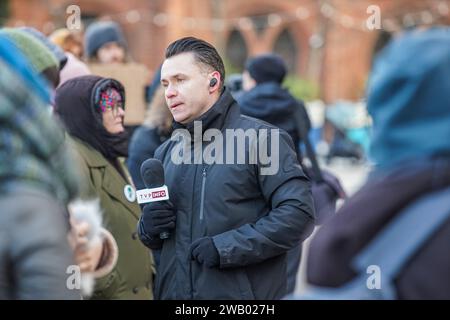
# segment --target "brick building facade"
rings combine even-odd
[[[449,23],[450,0],[244,0],[129,0],[125,1],[91,0],[26,0],[8,0],[8,25],[31,25],[47,33],[56,28],[64,26],[67,18],[66,8],[71,4],[79,5],[84,23],[100,17],[108,17],[117,21],[123,26],[133,58],[146,64],[153,71],[162,61],[165,47],[173,40],[186,35],[197,36],[213,43],[226,59],[227,65],[239,70],[247,56],[269,51],[274,51],[283,55],[287,61],[291,72],[315,82],[319,85],[323,99],[328,102],[340,99],[358,99],[363,95],[365,84],[370,67],[375,45],[380,36],[380,30],[368,30],[364,23],[372,14],[367,12],[369,5],[379,5],[384,28],[394,29],[396,22],[404,25],[419,20],[425,23]]]

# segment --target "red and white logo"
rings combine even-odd
[[[138,203],[141,204],[152,202],[167,200],[169,199],[169,196],[167,186],[164,185],[164,186],[156,188],[138,190],[136,193]]]
[[[166,196],[166,192],[164,190],[160,191],[152,192],[152,198],[156,199],[157,198],[161,198]]]

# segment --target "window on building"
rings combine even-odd
[[[228,68],[231,69],[226,71],[230,72],[241,72],[244,68],[245,62],[247,58],[248,52],[246,43],[241,33],[237,30],[233,30],[230,35],[227,42],[226,49],[226,53]]]
[[[284,29],[277,38],[274,45],[273,51],[278,54],[282,56],[285,61],[287,66],[290,71],[295,73],[297,69],[297,64],[299,51],[296,44],[294,38],[288,29]]]
[[[95,13],[91,13],[87,12],[89,13],[83,13],[81,18],[82,22],[83,25],[85,29],[92,23],[97,21],[99,17],[99,15]]]
[[[0,26],[3,26],[6,22],[6,21],[9,17],[9,1],[7,0],[0,0]]]
[[[259,36],[262,35],[268,26],[268,16],[266,15],[261,15],[257,16],[251,16],[250,19],[252,22],[254,29]]]

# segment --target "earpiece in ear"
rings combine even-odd
[[[209,86],[212,87],[213,87],[217,84],[217,80],[218,79],[215,78],[211,79]]]

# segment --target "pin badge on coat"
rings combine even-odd
[[[136,198],[136,194],[134,189],[131,185],[127,184],[124,188],[124,194],[126,198],[129,202],[135,202]]]

